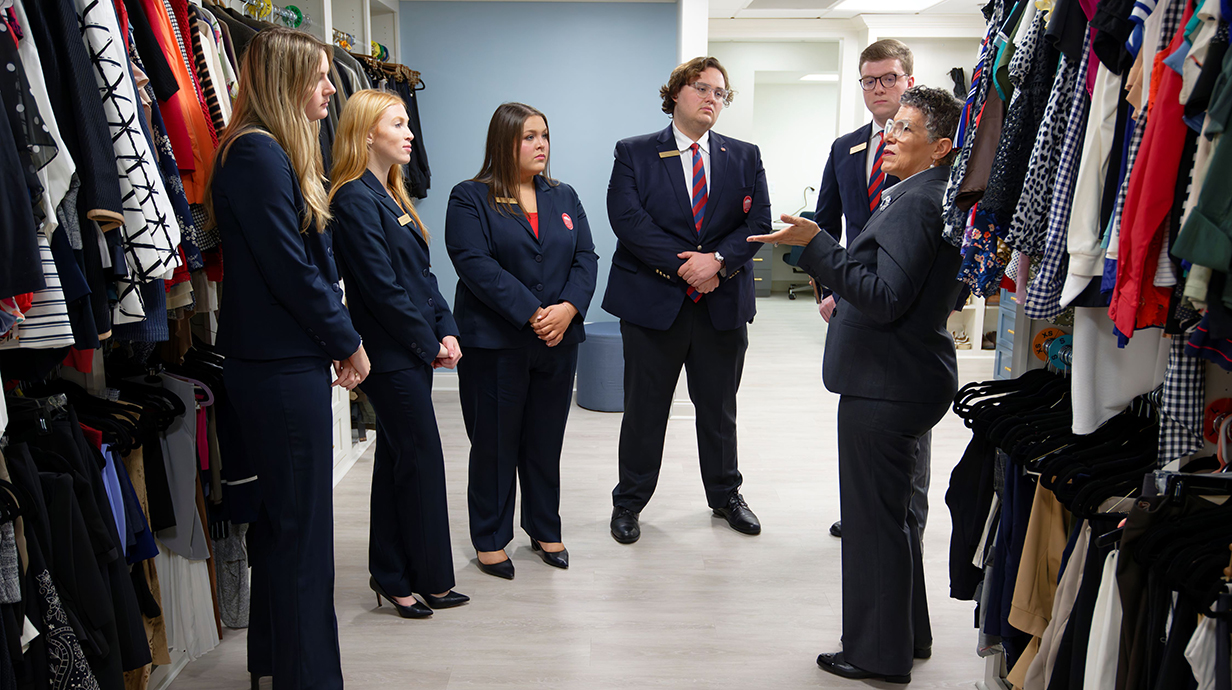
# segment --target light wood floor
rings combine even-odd
[[[830,688],[899,687],[842,680],[817,669],[815,656],[840,646],[840,542],[826,532],[838,515],[835,414],[837,401],[819,382],[824,328],[811,300],[759,299],[739,399],[740,466],[746,481],[742,492],[764,526],[760,537],[739,535],[709,513],[700,482],[691,407],[682,381],[668,432],[662,476],[654,499],[642,514],[642,539],[633,546],[618,545],[609,537],[610,492],[617,475],[616,441],[622,415],[572,408],[562,462],[564,539],[571,556],[571,569],[563,572],[540,563],[521,531],[509,550],[518,570],[515,581],[503,581],[478,572],[467,534],[466,461],[468,448],[453,378],[439,376],[435,401],[445,448],[457,590],[472,596],[471,604],[420,621],[399,619],[388,604],[378,610],[367,584],[368,495],[372,464],[370,449],[336,488],[336,603],[346,681],[350,688]],[[948,599],[949,514],[943,502],[949,475],[971,436],[952,413],[934,430],[932,507],[925,540],[926,572],[935,638],[933,659],[915,663],[912,688],[970,688],[983,674],[976,652],[972,604]],[[247,689],[244,631],[227,631],[219,648],[188,666],[171,687],[175,690]],[[992,358],[959,351],[963,381],[990,378]]]

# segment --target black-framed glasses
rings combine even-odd
[[[718,87],[713,87],[703,82],[698,81],[688,85],[694,88],[702,99],[708,98],[712,93],[719,102],[724,105],[730,105],[731,101],[735,94],[730,90]]]
[[[891,138],[900,139],[906,131],[911,131],[910,122],[907,120],[887,120],[885,126],[884,135],[886,139]]]
[[[909,75],[903,74],[889,73],[878,77],[864,77],[860,79],[860,84],[863,90],[868,91],[873,91],[879,80],[883,88],[889,89],[894,87],[898,79],[902,77],[906,77]]]

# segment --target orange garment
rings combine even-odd
[[[214,159],[213,127],[197,101],[195,85],[175,38],[175,34],[165,7],[159,0],[141,0],[162,49],[179,87],[178,91],[164,105],[164,109],[177,108],[179,117],[186,125],[191,145],[191,155],[183,155],[182,150],[175,150],[177,165],[180,171],[187,199],[190,204],[203,203],[207,176]]]

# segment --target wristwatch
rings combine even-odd
[[[719,273],[721,277],[726,277],[726,265],[725,260],[721,253],[716,250],[713,254],[716,261],[720,262],[720,268]]]

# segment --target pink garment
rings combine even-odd
[[[203,472],[209,469],[209,454],[208,421],[205,407],[197,409],[197,448],[200,464],[200,468]]]

